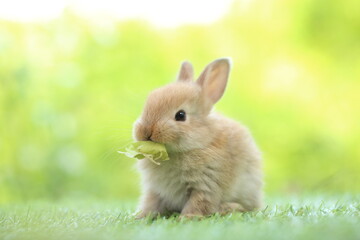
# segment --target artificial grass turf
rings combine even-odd
[[[118,239],[129,239],[133,240],[142,239],[169,239],[173,240],[182,239],[222,239],[328,239],[360,239],[360,196],[331,196],[320,195],[300,198],[274,197],[266,199],[267,205],[264,210],[248,213],[235,213],[224,216],[216,215],[199,220],[180,219],[177,215],[165,218],[134,220],[135,202],[112,201],[89,201],[77,200],[54,203],[46,202],[33,202],[17,204],[8,204],[0,206],[0,239]]]

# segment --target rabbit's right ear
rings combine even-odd
[[[209,100],[211,105],[215,104],[222,96],[224,92],[226,87],[230,69],[230,59],[226,58],[221,58],[214,61],[207,66],[200,76],[197,82],[202,88],[202,93],[205,98]]]
[[[179,74],[177,78],[177,81],[192,81],[193,79],[194,72],[193,71],[193,67],[191,63],[187,61],[184,61],[181,66],[181,68]]]

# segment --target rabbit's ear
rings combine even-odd
[[[177,81],[192,81],[193,79],[193,67],[191,63],[187,61],[184,61],[181,66],[181,68],[178,76]]]
[[[202,88],[202,93],[205,98],[209,99],[212,105],[216,103],[222,96],[225,90],[229,74],[230,68],[230,60],[226,58],[222,58],[214,61],[209,64],[204,70],[197,81],[197,82]]]

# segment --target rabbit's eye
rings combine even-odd
[[[185,111],[181,110],[177,112],[175,116],[175,120],[178,121],[185,121],[186,119],[186,115]]]

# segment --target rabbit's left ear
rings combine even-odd
[[[193,73],[194,75],[193,67],[191,63],[187,61],[184,61],[181,66],[179,74],[177,78],[177,81],[192,81],[193,79]]]
[[[230,70],[230,60],[226,58],[222,58],[214,61],[209,64],[204,70],[197,81],[197,82],[202,88],[202,94],[206,99],[210,100],[211,105],[215,104],[222,96],[225,90]]]

